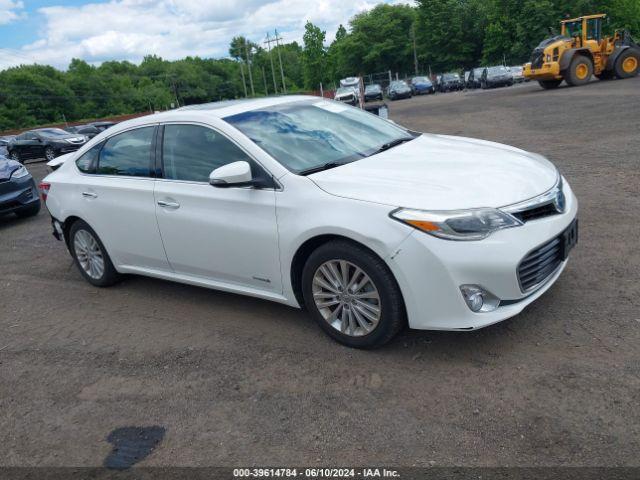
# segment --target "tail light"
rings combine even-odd
[[[39,188],[41,196],[43,202],[46,202],[49,191],[51,186],[51,184],[46,182],[41,182],[39,186]]]

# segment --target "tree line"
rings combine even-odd
[[[317,90],[321,85],[332,87],[340,77],[389,71],[405,74],[452,71],[505,62],[512,65],[526,62],[533,48],[549,34],[549,28],[557,28],[561,18],[606,12],[610,17],[605,29],[628,28],[637,38],[640,34],[640,0],[418,0],[415,6],[381,4],[352,18],[347,26],[340,25],[332,42],[327,44],[326,31],[307,21],[302,42],[258,44],[242,36],[234,37],[229,45],[229,58],[209,59],[191,57],[175,61],[168,61],[153,55],[145,57],[139,65],[126,61],[109,61],[96,66],[78,59],[73,60],[65,72],[44,65],[24,65],[0,71],[0,131],[58,122],[97,118],[136,112],[162,110],[183,105],[256,95]]]

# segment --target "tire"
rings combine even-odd
[[[562,80],[540,80],[539,83],[542,88],[548,90],[557,88],[562,82]]]
[[[16,210],[15,213],[19,218],[24,218],[34,216],[38,214],[41,208],[41,204],[38,200],[34,205]]]
[[[47,161],[51,161],[55,159],[56,158],[55,151],[50,147],[46,147],[44,152],[45,156],[45,158]]]
[[[575,55],[571,62],[568,70],[565,76],[566,82],[571,86],[581,86],[587,84],[590,80],[593,74],[593,63],[591,59],[583,55]]]
[[[24,163],[21,159],[19,153],[15,151],[13,151],[10,153],[10,157],[11,159],[20,163]]]
[[[110,286],[116,283],[121,279],[121,275],[116,271],[104,246],[94,230],[85,222],[78,220],[72,224],[69,233],[68,242],[69,248],[75,263],[83,277],[91,284],[98,287],[105,287]],[[88,264],[91,262],[90,257],[99,253],[102,260],[102,270],[95,265],[91,268]],[[94,239],[92,243],[90,239]]]
[[[322,245],[312,253],[306,262],[302,275],[302,289],[306,307],[320,327],[333,339],[349,347],[367,349],[379,347],[389,342],[406,324],[406,315],[402,295],[395,279],[386,264],[375,254],[363,247],[348,241],[336,240]],[[332,271],[342,273],[345,266],[348,280],[355,280],[355,285],[361,284],[356,292],[349,291],[349,281],[345,284],[339,275],[331,280]],[[315,298],[320,302],[324,298],[332,304],[319,308]],[[357,292],[368,297],[358,299],[353,297]],[[343,286],[336,289],[336,282]],[[362,274],[369,278],[367,282]],[[324,286],[320,283],[324,280]]]
[[[630,48],[621,53],[617,59],[614,68],[616,76],[621,79],[630,78],[637,76],[640,70],[640,51]]]

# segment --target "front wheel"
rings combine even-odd
[[[615,72],[617,77],[622,78],[630,78],[638,75],[640,67],[640,52],[631,48],[629,48],[621,53],[615,63]]]
[[[55,151],[50,147],[46,147],[45,150],[45,157],[47,161],[51,161],[55,159],[56,158]]]
[[[539,83],[541,87],[547,90],[557,88],[562,82],[562,80],[540,80]]]
[[[566,75],[566,81],[571,86],[581,86],[587,84],[590,80],[593,74],[593,63],[589,57],[582,55],[576,55],[572,60]]]
[[[81,220],[77,220],[71,227],[69,234],[69,249],[80,272],[85,279],[94,286],[103,287],[109,286],[114,284],[120,280],[121,276],[115,269],[105,248],[95,232],[88,224]]]
[[[407,322],[401,293],[396,281],[386,264],[371,251],[348,241],[334,241],[323,245],[313,252],[307,261],[303,270],[302,281],[303,293],[306,306],[322,329],[335,340],[350,347],[359,348],[377,348],[389,342],[402,328]]]

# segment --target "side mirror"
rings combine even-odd
[[[249,163],[245,161],[238,161],[220,167],[212,171],[209,177],[209,182],[212,186],[220,188],[253,186],[254,184]]]

